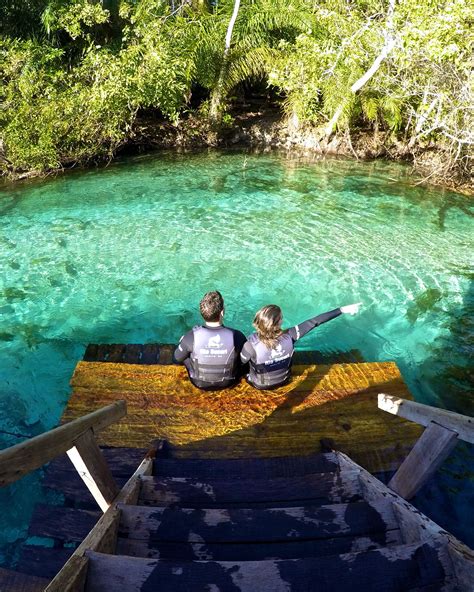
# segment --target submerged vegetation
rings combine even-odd
[[[474,139],[474,75],[472,71],[474,7],[463,0],[217,0],[24,0],[4,0],[0,7],[0,166],[4,174],[49,170],[112,156],[134,137],[136,125],[143,115],[186,127],[186,120],[200,121],[215,132],[230,122],[236,101],[257,92],[262,103],[276,104],[290,127],[300,129],[310,126],[323,150],[335,137],[363,130],[373,133],[383,132],[384,142],[398,146],[398,154],[415,160],[422,151],[437,150],[436,175],[468,183],[472,163]]]

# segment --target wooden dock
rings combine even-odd
[[[169,441],[174,457],[210,458],[215,457],[229,458],[310,454],[319,450],[321,438],[331,438],[337,447],[371,472],[396,470],[423,431],[419,425],[380,411],[377,406],[377,394],[382,392],[406,399],[412,398],[395,363],[387,363],[298,364],[293,367],[293,379],[289,384],[274,391],[258,391],[243,381],[234,388],[221,391],[204,392],[192,386],[183,367],[170,364],[172,346],[111,345],[107,346],[89,346],[84,360],[102,359],[104,361],[82,361],[77,366],[72,379],[73,394],[63,416],[63,421],[69,421],[119,399],[127,400],[128,416],[102,432],[98,441],[103,445],[125,447],[147,447],[152,440],[160,438]],[[316,353],[302,351],[305,362],[316,358]],[[133,363],[115,362],[124,359],[131,354]]]

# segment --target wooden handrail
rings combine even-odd
[[[454,448],[460,439],[474,444],[474,418],[385,394],[378,394],[378,405],[380,409],[427,427],[388,484],[388,487],[406,499],[411,499],[438,469]]]
[[[0,487],[13,482],[62,454],[74,448],[77,442],[88,432],[96,433],[122,418],[126,415],[126,403],[123,399],[110,405],[44,433],[6,449],[0,452]]]
[[[459,439],[463,440],[470,443],[474,443],[474,418],[446,410],[433,407],[387,394],[378,394],[378,407],[383,410],[390,413],[404,418],[427,427],[433,422],[438,424],[457,433]]]

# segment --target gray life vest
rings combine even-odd
[[[202,326],[195,326],[193,330],[194,341],[193,350],[190,357],[192,366],[192,378],[199,381],[216,385],[233,381],[236,377],[237,371],[237,357],[235,348],[233,331],[225,327],[209,328]]]
[[[248,338],[256,353],[256,361],[250,360],[249,380],[257,387],[262,388],[276,386],[285,382],[289,378],[292,359],[294,348],[293,340],[287,333],[283,333],[278,339],[277,345],[272,349],[263,344],[255,332]]]

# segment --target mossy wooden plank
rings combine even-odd
[[[234,388],[221,391],[204,392],[192,386],[183,367],[175,365],[118,364],[82,361],[78,364],[72,379],[73,393],[62,420],[67,421],[120,398],[127,399],[128,417],[99,434],[100,443],[114,446],[146,447],[154,438],[168,439],[177,457],[226,457],[271,456],[307,454],[318,450],[320,438],[332,438],[339,449],[345,452],[372,472],[393,469],[400,465],[422,431],[420,426],[378,410],[377,393],[382,392],[408,399],[412,398],[394,362],[321,365],[295,365],[291,383],[273,391],[258,391],[243,381]]]

